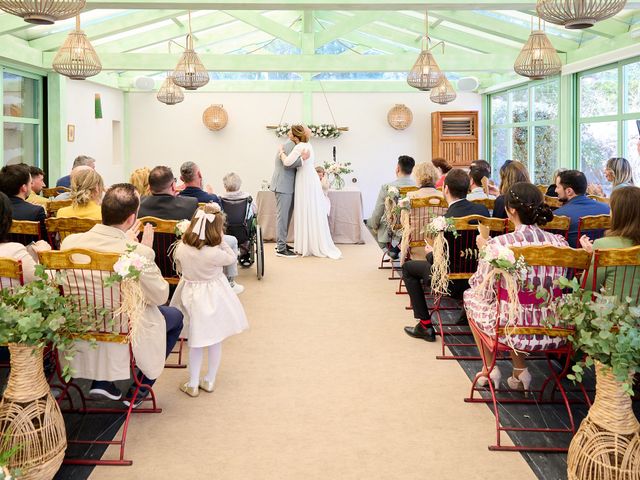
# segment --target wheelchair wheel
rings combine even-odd
[[[264,250],[262,233],[260,225],[256,225],[255,246],[255,256],[257,272],[257,276],[258,280],[262,279],[264,275]]]

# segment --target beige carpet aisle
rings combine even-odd
[[[266,277],[260,282],[255,277],[255,269],[241,271],[241,282],[247,288],[241,296],[252,329],[225,342],[216,391],[193,399],[178,391],[178,384],[186,379],[186,371],[166,369],[156,386],[163,414],[134,416],[128,434],[127,455],[134,463],[132,467],[96,467],[90,479],[212,479],[220,480],[281,479],[439,479],[536,478],[519,454],[490,452],[486,448],[495,436],[493,416],[485,405],[468,405],[462,401],[471,384],[456,362],[434,360],[439,345],[411,339],[403,333],[403,326],[413,324],[410,312],[403,310],[408,297],[393,295],[394,286],[376,266],[380,253],[375,245],[340,245],[344,258],[338,261],[312,258],[286,259],[275,257],[272,244],[266,244]]]

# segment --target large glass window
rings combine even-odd
[[[559,134],[559,118],[558,111],[560,91],[559,79],[555,78],[548,81],[535,83],[490,96],[491,133],[489,137],[492,168],[495,173],[506,159],[518,160],[527,165],[532,179],[537,184],[551,184],[552,175],[558,164]]]
[[[623,156],[631,162],[636,182],[640,180],[640,155],[637,150],[640,137],[636,120],[640,120],[640,60],[636,58],[590,71],[583,72],[578,75],[579,94],[578,105],[578,153],[581,170],[585,172],[590,182],[602,184],[606,191],[610,186],[604,177],[604,165],[610,157]]]
[[[42,114],[41,101],[42,82],[40,77],[33,75],[0,67],[2,78],[0,85],[0,97],[2,101],[2,110],[0,116],[0,123],[2,127],[2,135],[0,135],[0,164],[5,165],[19,163],[42,166]]]

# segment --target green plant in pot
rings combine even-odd
[[[3,440],[3,450],[13,451],[5,466],[10,470],[19,469],[21,473],[20,479],[52,479],[63,460],[66,447],[66,437],[64,423],[58,404],[52,396],[43,371],[43,349],[49,344],[68,359],[73,356],[74,338],[84,335],[93,328],[82,313],[77,299],[63,296],[59,290],[60,278],[51,279],[40,265],[36,268],[36,279],[30,283],[12,290],[7,289],[0,291],[0,345],[9,345],[11,360],[11,370],[7,386],[0,404],[0,436]],[[67,368],[62,375],[69,379],[70,373]]]
[[[640,425],[632,410],[633,381],[635,374],[640,373],[640,308],[632,304],[629,298],[622,299],[581,289],[577,281],[561,278],[558,282],[559,286],[570,291],[554,303],[555,317],[563,327],[575,328],[575,332],[569,338],[576,350],[584,354],[584,359],[572,367],[573,373],[567,377],[581,382],[585,367],[595,366],[596,376],[596,396],[587,416],[582,422],[571,443],[568,455],[568,480],[623,479],[640,479]]]

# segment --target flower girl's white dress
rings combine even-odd
[[[237,296],[232,290],[227,279],[223,273],[223,267],[237,261],[237,257],[226,243],[222,243],[216,247],[205,246],[199,250],[194,247],[179,243],[174,253],[177,269],[181,274],[181,278],[171,301],[170,305],[178,308],[184,315],[185,330],[188,334],[189,347],[206,347],[220,342],[231,335],[238,334],[249,327],[243,307]]]

